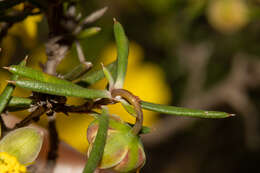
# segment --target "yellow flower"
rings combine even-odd
[[[21,40],[22,41],[22,45],[26,48],[30,48],[30,49],[36,46],[37,40],[36,41],[37,35],[37,27],[38,23],[42,20],[43,16],[41,15],[35,15],[33,16],[29,16],[24,20],[18,23],[15,23],[8,31],[8,33],[6,37],[5,36],[0,45],[0,47],[4,50],[1,52],[0,61],[0,66],[6,66],[10,61],[10,60],[14,55],[16,51],[17,46],[16,45],[21,43],[17,43],[17,38]],[[20,5],[13,7],[17,10],[23,10],[24,6],[22,3]]]
[[[22,21],[18,23],[15,23],[8,31],[8,35],[3,39],[3,43],[1,45],[4,54],[1,56],[5,57],[0,62],[0,64],[4,65],[8,64],[5,62],[11,57],[12,57],[15,51],[16,47],[16,39],[17,37],[22,40],[22,44],[27,48],[31,48],[35,46],[36,44],[37,28],[37,24],[42,20],[43,16],[41,15],[35,15],[33,16],[29,16]],[[23,3],[20,4],[14,7],[15,10],[22,11],[24,7]]]
[[[16,24],[9,30],[9,34],[14,36],[18,36],[22,41],[24,46],[28,48],[32,48],[36,43],[37,29],[37,23],[41,21],[42,19],[42,15],[37,15],[33,16],[30,16],[26,18],[26,19],[21,22]]]
[[[171,93],[169,88],[166,84],[163,72],[160,67],[154,64],[150,63],[146,63],[142,62],[144,55],[142,49],[137,43],[131,42],[130,45],[129,56],[129,60],[127,69],[127,73],[124,85],[124,89],[126,89],[130,91],[137,96],[142,100],[159,103],[161,104],[165,104],[169,103],[171,97]],[[103,60],[100,60],[106,64],[115,60],[116,58],[116,47],[113,43],[105,49],[101,56]],[[110,112],[119,115],[126,121],[134,123],[135,118],[132,117],[124,110],[120,104],[109,106]],[[156,123],[158,119],[157,113],[144,110],[144,125],[150,126]],[[103,80],[97,85],[104,87],[107,81]]]
[[[26,173],[26,167],[24,165],[20,164],[16,158],[17,157],[12,156],[7,153],[3,152],[0,152],[0,172],[3,173]]]
[[[0,54],[0,67],[5,66],[10,62],[10,58],[15,54],[16,49],[16,45],[15,38],[9,35],[5,36],[7,37],[4,37],[0,45],[0,46],[2,49],[1,53]]]
[[[37,31],[37,23],[41,21],[42,19],[42,15],[35,15],[33,16],[29,16],[24,19],[26,20],[24,20],[18,24],[16,24],[13,28],[12,26],[11,32],[13,32],[13,34],[16,34],[22,37],[24,37],[24,34],[20,29],[24,30],[29,38],[30,39],[34,39],[36,37]],[[19,10],[17,11],[22,11],[24,8],[24,3],[22,3],[20,4],[15,6],[14,9]],[[33,10],[36,11],[40,11],[37,9]],[[25,42],[27,41],[25,37]]]

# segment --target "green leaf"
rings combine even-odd
[[[129,104],[126,100],[122,99],[121,98],[120,102],[123,106],[126,111],[130,114],[135,117],[137,117],[136,111],[135,110],[132,105]]]
[[[69,72],[63,76],[63,78],[69,81],[71,81],[75,80],[79,78],[89,71],[89,70],[92,65],[92,64],[88,62],[85,62],[81,63],[77,66],[74,68]]]
[[[76,37],[78,39],[85,39],[94,35],[98,34],[101,30],[101,28],[99,27],[89,27],[91,28],[87,28],[81,31]]]
[[[210,111],[201,110],[185,108],[179,107],[162,105],[158,104],[151,103],[143,101],[141,101],[141,104],[142,108],[152,111],[158,112],[161,113],[174,115],[179,116],[200,117],[198,118],[224,118],[232,116],[234,116],[233,114],[229,114],[224,112]]]
[[[147,134],[151,132],[151,128],[146,126],[142,126],[142,128],[140,132],[140,134]],[[132,128],[134,125],[135,124],[128,123]]]
[[[114,19],[114,33],[117,49],[117,78],[115,84],[115,88],[123,88],[123,86],[126,74],[128,61],[128,55],[129,49],[128,40],[124,30],[122,26],[119,22]]]
[[[66,80],[61,79],[56,77],[42,72],[28,67],[23,67],[15,65],[11,65],[10,67],[3,67],[12,73],[15,74],[32,79],[43,82],[58,84],[64,84],[64,85],[68,84],[72,84],[72,83]],[[76,84],[75,86],[77,86]]]
[[[146,126],[142,126],[141,134],[147,134],[151,132],[151,128],[150,128]]]
[[[106,141],[107,133],[109,122],[109,118],[107,110],[103,109],[98,121],[99,123],[97,134],[89,157],[85,166],[83,173],[93,173],[97,167],[100,162],[102,158],[105,146]]]
[[[15,111],[22,110],[30,108],[31,105],[33,101],[31,99],[27,98],[18,97],[12,96],[6,108],[7,111]]]
[[[82,85],[83,84],[85,86],[92,85],[94,84],[103,78],[104,78],[104,73],[102,69],[98,69],[100,70],[92,71],[91,71],[84,76],[83,76],[81,80],[78,84]],[[114,62],[110,64],[105,67],[112,73],[112,75],[113,77],[116,72],[116,62]]]
[[[3,91],[0,96],[0,114],[1,114],[3,110],[4,110],[10,99],[12,94],[15,87],[14,85],[9,83],[8,85],[7,83],[7,85]],[[25,66],[26,64],[27,58],[25,58],[20,64],[19,66]],[[19,76],[17,75],[12,75],[11,80],[17,80]]]
[[[9,81],[9,82],[14,84],[19,87],[24,88],[37,92],[49,94],[53,95],[66,96],[78,97],[91,99],[100,98],[110,98],[110,95],[108,91],[104,90],[88,89],[80,87],[79,86],[75,87],[75,85],[69,84],[71,83],[65,85],[63,84],[59,84],[47,83],[38,81],[28,80],[18,80],[14,81]]]
[[[111,90],[114,85],[114,80],[112,75],[108,69],[102,64],[101,63],[103,71],[103,72],[105,76],[109,83],[109,90]]]

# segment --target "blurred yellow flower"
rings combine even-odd
[[[247,5],[245,1],[243,0],[211,0],[209,4],[208,11],[208,19],[210,24],[216,29],[224,33],[231,33],[239,30],[247,24],[249,20],[249,10]]]
[[[0,65],[2,66],[6,66],[9,62],[16,51],[17,38],[21,40],[22,41],[22,45],[26,48],[32,48],[36,46],[37,40],[36,41],[37,35],[37,27],[38,23],[42,20],[42,15],[36,15],[32,16],[29,16],[24,20],[18,23],[16,23],[8,30],[8,34],[7,35],[2,41],[0,46],[3,50],[1,54],[0,61]],[[20,5],[13,7],[17,10],[23,10],[24,5],[21,3]]]
[[[1,68],[2,66],[6,66],[10,60],[13,55],[14,55],[16,48],[16,42],[15,38],[9,35],[7,35],[7,36],[3,38],[1,43],[0,46],[2,49],[0,56],[0,64]]]
[[[26,167],[18,162],[18,160],[13,156],[9,155],[9,154],[4,152],[0,152],[0,172],[3,173],[26,173]]]
[[[17,37],[21,38],[22,42],[26,48],[31,48],[35,45],[36,41],[37,31],[37,25],[42,19],[42,15],[36,15],[34,16],[30,16],[26,18],[26,19],[21,22],[14,25],[9,31],[9,35],[17,36]]]
[[[0,65],[6,65],[8,64],[8,60],[13,56],[16,49],[16,38],[17,38],[21,39],[22,43],[25,48],[32,48],[36,45],[37,27],[38,23],[42,20],[42,15],[36,15],[32,16],[29,16],[24,20],[20,22],[15,24],[8,30],[8,34],[3,40],[1,44],[1,46],[3,49],[2,55],[0,56],[5,57],[0,59]],[[15,10],[19,10],[19,11],[23,10],[24,6],[23,3],[20,4],[14,7]]]
[[[164,104],[169,103],[171,97],[171,93],[169,88],[166,84],[163,72],[160,67],[154,64],[150,63],[146,63],[142,62],[144,55],[142,49],[138,44],[132,42],[130,43],[129,60],[127,72],[125,81],[124,88],[130,91],[135,95],[137,95],[140,99],[148,101],[153,102]],[[116,59],[116,47],[113,43],[105,49],[101,56],[101,60],[106,64],[111,62]],[[134,118],[129,115],[122,107],[120,104],[118,104],[109,106],[110,112],[121,116],[124,120],[129,122],[134,123]],[[150,126],[154,124],[158,118],[156,113],[144,110],[144,125]],[[98,84],[100,86],[106,84],[105,79]]]
[[[29,39],[34,39],[36,37],[37,33],[37,23],[41,21],[42,19],[42,15],[33,15],[35,16],[30,16],[26,17],[23,21],[19,23],[14,25],[9,31],[9,33],[19,36],[23,38],[24,38],[25,43]],[[25,5],[24,3],[20,3],[14,7],[13,8],[19,11],[21,11],[23,10]],[[34,9],[34,11],[39,11],[38,9]],[[25,33],[23,32],[21,31],[25,31]],[[26,38],[25,36],[24,34],[26,34]]]

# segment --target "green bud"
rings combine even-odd
[[[40,151],[43,141],[43,136],[39,131],[34,128],[28,127],[24,127],[26,128],[20,128],[13,131],[7,134],[0,142],[0,152],[5,152],[11,155],[16,157],[19,161],[20,163],[25,164],[32,163],[37,157]]]
[[[114,115],[110,115],[109,122],[109,126],[106,143],[104,151],[101,162],[99,165],[99,169],[107,169],[112,170],[119,173],[128,172],[134,172],[139,169],[144,165],[146,159],[142,143],[139,136],[133,134],[131,130],[133,128],[126,123],[122,121],[119,117]],[[88,157],[91,151],[98,128],[98,120],[94,120],[88,128],[87,135],[88,140],[90,144],[88,151]]]
[[[101,30],[101,28],[99,27],[91,27],[86,29],[85,29],[80,32],[77,36],[77,39],[85,39],[94,35],[98,34]]]

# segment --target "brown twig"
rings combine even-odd
[[[15,125],[14,129],[24,127],[30,124],[32,121],[37,119],[47,111],[47,108],[44,106],[39,106],[32,112],[31,113],[31,114],[26,117],[20,122]]]
[[[60,142],[57,131],[56,126],[56,120],[55,115],[54,113],[50,113],[48,116],[48,129],[49,133],[50,149],[48,153],[46,167],[46,173],[53,173],[56,163],[58,156],[58,147]]]
[[[71,42],[68,46],[68,44],[65,44],[65,40],[64,40],[63,36],[55,36],[49,38],[46,44],[46,49],[47,61],[44,68],[44,72],[45,72],[52,75],[56,75],[56,69],[59,64],[65,56],[67,53],[71,45]]]
[[[84,63],[86,59],[85,58],[83,51],[80,45],[79,41],[75,40],[76,49],[78,54],[78,58],[81,63]]]
[[[62,24],[62,20],[64,19],[65,15],[63,12],[63,8],[62,4],[59,4],[59,1],[54,1],[46,12],[45,15],[46,15],[49,27],[49,38],[46,44],[46,49],[47,61],[44,67],[43,71],[47,73],[52,75],[56,75],[56,69],[59,64],[65,56],[70,47],[72,43],[72,41],[67,39],[64,35],[68,34],[67,33],[66,30]],[[58,155],[57,155],[59,140],[57,131],[56,126],[56,122],[54,112],[49,113],[49,126],[48,130],[50,135],[49,137],[50,143],[50,149],[47,157],[46,172],[48,173],[52,173],[55,167],[56,162]]]

